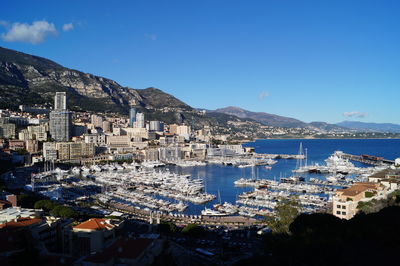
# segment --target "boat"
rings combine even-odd
[[[204,216],[224,216],[228,215],[227,213],[223,213],[216,210],[208,209],[210,208],[206,208],[200,212]]]
[[[82,170],[78,167],[73,167],[71,170],[72,173],[75,174],[79,174],[81,171]]]

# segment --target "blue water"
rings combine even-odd
[[[307,149],[309,164],[319,163],[324,165],[324,160],[328,158],[333,152],[337,150],[356,155],[367,154],[393,160],[400,157],[400,139],[310,139],[304,140],[293,139],[289,140],[259,140],[244,144],[244,146],[254,147],[257,153],[286,154],[298,154],[300,142],[303,146],[303,149]],[[199,177],[203,179],[206,185],[206,191],[216,195],[220,194],[222,202],[226,201],[235,203],[237,197],[241,192],[253,190],[250,188],[239,188],[234,186],[233,182],[242,177],[248,178],[252,177],[251,168],[238,168],[230,166],[212,165],[182,168],[175,166],[170,166],[171,171],[175,171],[179,173],[189,174],[193,177]],[[296,167],[296,160],[284,159],[279,159],[277,164],[273,165],[270,171],[261,166],[255,167],[255,174],[258,178],[277,179],[281,176],[291,176],[293,171]],[[204,209],[204,205],[198,205],[190,204],[185,213],[192,214],[199,214],[202,209]],[[215,201],[207,203],[206,206],[210,207],[219,201],[218,196]],[[359,163],[353,163],[357,166],[362,167],[368,167]],[[314,178],[321,176],[313,174]]]

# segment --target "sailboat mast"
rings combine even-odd
[[[305,167],[307,167],[308,163],[308,151],[306,147],[305,152]]]
[[[302,142],[300,142],[299,151],[297,160],[296,165],[296,169],[300,169],[302,167],[304,154],[302,144]]]

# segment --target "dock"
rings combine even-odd
[[[194,224],[212,226],[223,226],[235,228],[246,227],[262,224],[262,221],[252,218],[240,216],[196,216],[196,219],[192,216],[186,215],[173,216],[169,214],[165,213],[158,213],[141,209],[137,209],[132,206],[127,205],[114,202],[110,202],[106,204],[101,204],[106,208],[125,213],[132,215],[137,219],[140,220],[158,224],[162,221],[169,221],[179,225],[186,225],[190,223]]]
[[[393,165],[395,162],[392,160],[384,159],[383,157],[379,157],[368,155],[355,155],[344,153],[343,152],[342,156],[345,160],[346,159],[363,163],[365,164],[377,166],[382,165]]]

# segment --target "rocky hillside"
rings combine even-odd
[[[165,107],[180,108],[184,110],[191,110],[192,108],[176,98],[157,89],[153,88],[138,90],[122,86],[113,80],[66,68],[54,62],[47,59],[22,53],[12,50],[0,47],[0,108],[11,107],[15,107],[21,104],[47,104],[51,106],[53,103],[53,98],[56,91],[65,91],[68,95],[68,108],[74,110],[85,110],[107,112],[114,112],[127,113],[130,106],[152,109]]]
[[[0,47],[0,108],[12,108],[17,109],[19,105],[43,104],[52,107],[55,91],[66,91],[68,98],[67,103],[68,109],[76,111],[82,110],[106,113],[113,112],[127,115],[131,105],[143,112],[148,120],[160,120],[170,123],[180,123],[184,122],[198,129],[206,125],[211,125],[218,129],[217,132],[225,132],[229,121],[248,121],[248,120],[221,114],[220,116],[205,115],[171,95],[156,88],[136,89],[121,86],[116,81],[67,68],[47,59]]]
[[[223,113],[226,114],[236,116],[240,118],[253,120],[265,125],[277,127],[298,128],[307,128],[316,130],[331,131],[348,131],[349,129],[345,127],[340,125],[330,124],[323,122],[315,122],[307,123],[293,118],[276,115],[263,112],[253,112],[243,109],[239,107],[229,106],[229,107],[217,109],[211,112]]]
[[[307,124],[299,120],[292,118],[280,116],[278,115],[270,114],[263,112],[252,112],[241,108],[233,106],[228,106],[230,107],[216,109],[214,112],[222,113],[236,116],[241,118],[245,118],[252,119],[266,125],[272,126],[283,127],[306,127]]]
[[[22,104],[27,105],[40,104],[52,107],[55,92],[60,91],[67,92],[68,99],[67,105],[70,110],[78,111],[80,110],[106,113],[113,112],[127,115],[130,107],[135,107],[145,114],[147,120],[160,120],[170,123],[180,123],[184,122],[198,129],[206,125],[211,125],[216,133],[227,134],[238,131],[246,136],[266,136],[262,129],[262,125],[277,127],[305,127],[316,128],[317,124],[308,124],[296,119],[269,114],[252,112],[235,107],[229,107],[205,113],[196,110],[173,96],[155,88],[139,89],[124,87],[112,80],[64,67],[50,60],[43,58],[0,47],[0,108],[17,108]],[[332,128],[327,123],[322,126]]]

